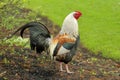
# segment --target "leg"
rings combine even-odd
[[[62,62],[60,62],[60,71],[64,71],[62,66]]]
[[[71,72],[68,67],[68,64],[65,64],[66,69],[67,73],[73,73],[75,72]]]

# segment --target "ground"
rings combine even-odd
[[[59,62],[53,61],[50,58],[50,56],[43,52],[42,54],[37,54],[33,51],[30,50],[30,48],[26,48],[14,45],[14,46],[9,46],[1,45],[0,48],[1,51],[4,51],[4,54],[0,55],[0,80],[120,80],[120,63],[118,62],[112,61],[114,60],[104,58],[99,55],[93,55],[88,49],[84,47],[82,43],[80,43],[80,45],[78,49],[76,54],[73,59],[69,64],[69,67],[71,71],[75,71],[74,72],[73,74],[69,74],[65,72],[59,72]],[[55,25],[46,17],[42,17],[41,19],[43,23],[47,26],[52,34],[54,34],[58,33],[60,29]],[[7,30],[3,28],[0,32],[6,31],[9,33],[1,33],[0,39],[2,39],[4,36],[5,35],[12,33],[14,31],[7,31]],[[12,47],[13,50],[11,54],[11,47]],[[26,36],[28,35],[27,33],[23,36],[27,35]]]

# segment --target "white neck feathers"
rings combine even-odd
[[[72,37],[77,37],[78,33],[78,23],[76,19],[75,19],[73,15],[75,13],[73,12],[71,13],[64,19],[63,24],[61,29],[60,34],[62,34],[66,33]]]

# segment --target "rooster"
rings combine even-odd
[[[42,53],[40,52],[45,51],[52,57],[50,58],[60,62],[60,71],[64,71],[62,65],[62,63],[65,63],[66,72],[69,73],[74,73],[70,71],[68,67],[68,63],[72,60],[73,57],[76,53],[77,48],[79,44],[80,40],[78,29],[78,23],[77,21],[82,14],[81,12],[77,11],[74,12],[71,12],[71,13],[67,15],[63,22],[62,27],[59,33],[56,37],[52,38],[50,33],[46,26],[39,22],[30,22],[26,24],[21,27],[15,32],[13,34],[17,33],[16,32],[20,31],[21,38],[22,37],[23,37],[24,30],[27,28],[29,28],[30,34],[30,46],[32,50],[36,50],[37,53]]]

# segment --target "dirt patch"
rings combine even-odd
[[[69,64],[70,70],[76,72],[73,74],[68,74],[65,72],[59,72],[59,63],[55,61],[51,61],[49,56],[45,53],[44,52],[41,54],[37,54],[33,51],[30,50],[30,48],[27,48],[16,46],[9,47],[4,45],[0,45],[0,49],[2,54],[0,56],[0,80],[120,80],[120,64],[115,62],[110,59],[106,59],[98,56],[95,56],[92,54],[85,48],[81,45],[79,47],[77,53]],[[60,28],[56,25],[52,23],[53,22],[46,17],[37,16],[41,18],[37,21],[39,21],[46,25],[49,29],[52,34],[55,34],[59,32]],[[1,32],[0,39],[4,38],[2,37],[9,34],[13,32],[14,31],[9,31],[8,34],[2,33]],[[3,31],[8,31],[4,29],[1,29],[0,31],[5,30]],[[23,35],[27,37],[28,34]],[[12,50],[14,51],[11,51]]]

